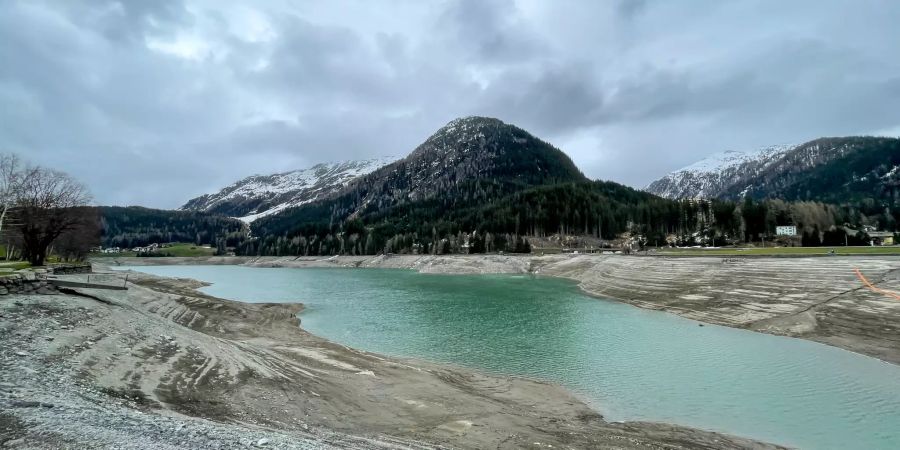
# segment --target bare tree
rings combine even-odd
[[[17,154],[0,154],[0,232],[2,232],[7,216],[10,210],[15,204],[22,179],[22,171],[21,162]]]
[[[99,208],[93,207],[78,207],[71,212],[82,219],[72,228],[64,232],[56,239],[52,245],[52,253],[65,261],[83,261],[87,256],[91,248],[95,247],[100,245],[102,232],[101,219]]]
[[[65,173],[41,167],[27,167],[23,172],[16,195],[16,200],[11,210],[15,218],[14,226],[22,241],[23,255],[32,265],[38,266],[43,265],[49,248],[58,237],[67,232],[83,226],[84,221],[89,219],[84,212],[86,208],[78,208],[86,205],[90,199],[86,187]]]

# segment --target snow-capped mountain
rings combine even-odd
[[[757,198],[777,198],[785,200],[805,200],[838,203],[867,199],[900,204],[900,138],[851,136],[820,138],[798,145],[780,145],[749,152],[727,152],[715,155],[665,176],[647,186],[646,191],[667,198],[717,198],[734,200],[746,197]]]
[[[251,222],[259,218],[273,214],[288,208],[305,204],[337,191],[352,180],[372,172],[399,159],[393,155],[378,158],[317,164],[309,168],[268,175],[254,175],[238,181],[216,193],[204,195],[190,200],[179,209],[213,212],[239,218],[246,222]]]
[[[279,235],[293,232],[297,223],[359,220],[363,223],[392,223],[389,229],[419,225],[422,220],[431,221],[451,214],[454,209],[471,208],[477,205],[488,205],[514,192],[536,187],[561,183],[578,183],[589,181],[565,153],[522,129],[495,118],[473,116],[456,119],[438,130],[404,158],[353,181],[343,191],[308,206],[263,218],[252,225],[256,235]],[[415,222],[405,223],[412,217]]]
[[[649,184],[644,190],[662,197],[674,199],[683,198],[711,198],[716,197],[742,179],[748,179],[761,173],[774,162],[778,160],[786,154],[799,146],[796,145],[775,145],[751,151],[727,151],[713,155],[686,167],[675,171]]]

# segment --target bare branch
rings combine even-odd
[[[57,238],[70,231],[82,228],[86,220],[87,209],[83,208],[90,200],[90,196],[85,185],[63,172],[36,166],[29,166],[17,171],[17,159],[11,159],[10,165],[13,183],[12,200],[8,209],[12,217],[11,224],[22,243],[23,255],[35,265],[42,265],[49,249]],[[0,157],[0,165],[6,161]],[[0,177],[4,169],[0,167]]]

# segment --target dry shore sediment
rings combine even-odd
[[[744,258],[595,255],[458,255],[436,256],[397,255],[393,256],[179,258],[111,258],[106,262],[114,264],[242,264],[260,267],[368,267],[413,269],[428,273],[466,274],[489,273],[531,273],[572,279],[588,294],[622,301],[644,308],[662,310],[704,322],[812,340],[874,357],[895,364],[900,364],[900,301],[867,288],[857,277],[853,269],[858,269],[879,289],[900,292],[900,258],[894,256],[876,257],[857,257],[849,256],[784,258],[770,257],[748,257]]]
[[[0,443],[11,447],[228,448],[253,446],[275,448],[675,448],[769,448],[763,443],[684,427],[650,423],[609,423],[561,387],[524,379],[492,376],[416,361],[397,360],[354,350],[308,334],[296,325],[300,304],[250,304],[213,298],[195,291],[200,282],[131,274],[128,292],[73,288],[65,295],[10,295],[0,300],[0,375]]]

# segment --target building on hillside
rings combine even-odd
[[[785,226],[776,226],[776,236],[797,236],[797,231],[796,226],[792,225]]]

